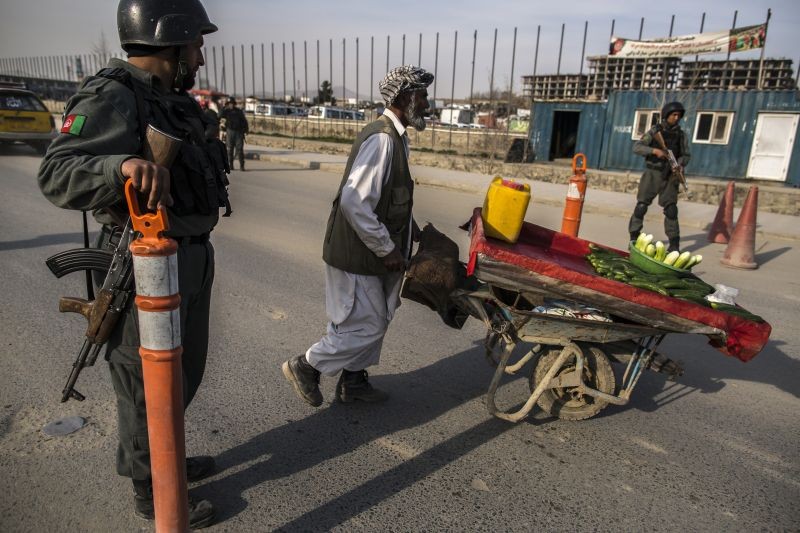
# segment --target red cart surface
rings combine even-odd
[[[487,404],[493,415],[513,421],[524,418],[536,402],[552,415],[568,419],[589,418],[609,403],[626,404],[642,371],[648,369],[678,375],[683,371],[678,365],[657,352],[658,345],[667,333],[689,333],[706,335],[714,347],[745,362],[757,355],[768,341],[771,330],[770,324],[636,287],[598,275],[587,261],[590,242],[525,222],[518,241],[512,244],[489,238],[484,234],[480,208],[476,208],[472,217],[468,272],[482,282],[482,289],[455,296],[471,315],[484,321],[488,328],[486,344],[487,354],[498,367],[487,397]],[[494,404],[494,394],[503,373],[513,374],[532,359],[537,361],[530,379],[532,393],[524,407],[515,413],[502,413]],[[536,304],[544,299],[566,300],[598,310],[610,318],[607,322],[537,313]],[[512,349],[521,341],[534,342],[533,348],[515,365],[507,365]],[[618,389],[608,360],[628,364]],[[625,257],[628,252],[603,247]]]

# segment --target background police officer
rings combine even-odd
[[[662,149],[655,137],[656,132],[661,132],[666,145],[673,153],[679,164],[684,167],[688,164],[690,157],[687,136],[678,124],[686,112],[681,102],[670,102],[663,106],[659,123],[654,126],[639,140],[635,143],[633,149],[634,153],[645,157],[646,169],[640,180],[637,195],[637,202],[629,223],[630,240],[635,240],[642,230],[644,216],[656,195],[664,214],[664,229],[669,241],[669,251],[679,250],[680,234],[677,203],[680,181],[673,175],[667,152]]]
[[[242,109],[237,107],[235,98],[231,97],[227,101],[225,106],[221,113],[221,119],[225,119],[226,129],[226,141],[228,152],[228,159],[232,167],[234,159],[238,158],[240,165],[240,170],[245,170],[244,163],[244,152],[243,147],[246,133],[249,133],[249,125]]]
[[[92,211],[103,226],[99,245],[107,245],[117,213],[127,213],[122,187],[129,178],[146,200],[148,209],[166,206],[171,229],[166,233],[178,241],[178,270],[181,299],[182,366],[185,406],[194,398],[203,376],[207,355],[210,299],[214,273],[214,253],[208,236],[218,221],[218,209],[227,204],[224,152],[217,141],[206,138],[208,122],[196,101],[185,92],[193,86],[198,68],[205,63],[202,55],[203,35],[216,31],[199,0],[121,0],[116,14],[121,45],[128,55],[128,61],[112,59],[106,68],[86,79],[66,106],[64,126],[46,154],[39,171],[39,185],[46,198],[59,207]],[[154,519],[149,448],[141,360],[138,353],[139,337],[135,306],[131,304],[108,341],[107,357],[117,401],[119,442],[117,453],[117,473],[133,479],[135,513],[142,518]],[[144,133],[147,123],[182,140],[181,149],[173,165],[169,169],[142,159]],[[190,500],[189,521],[192,528],[204,527],[213,522],[215,511],[210,502]],[[213,457],[187,458],[187,480],[198,480],[214,471]]]

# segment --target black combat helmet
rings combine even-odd
[[[661,112],[661,116],[662,120],[666,120],[669,115],[675,112],[679,112],[682,119],[685,114],[685,108],[680,102],[674,101],[668,103],[663,106]]]
[[[120,42],[124,50],[129,45],[136,45],[160,48],[186,45],[195,41],[202,35],[218,31],[217,26],[211,23],[203,6],[199,0],[120,0],[117,13],[117,23]]]

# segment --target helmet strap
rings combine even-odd
[[[178,65],[177,72],[173,84],[173,88],[180,90],[183,88],[183,83],[189,72],[187,48],[186,46],[177,47]]]

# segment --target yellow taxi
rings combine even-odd
[[[0,85],[0,143],[25,142],[43,154],[56,134],[55,129],[55,122],[51,114],[37,96],[32,92],[21,88],[4,86]]]

